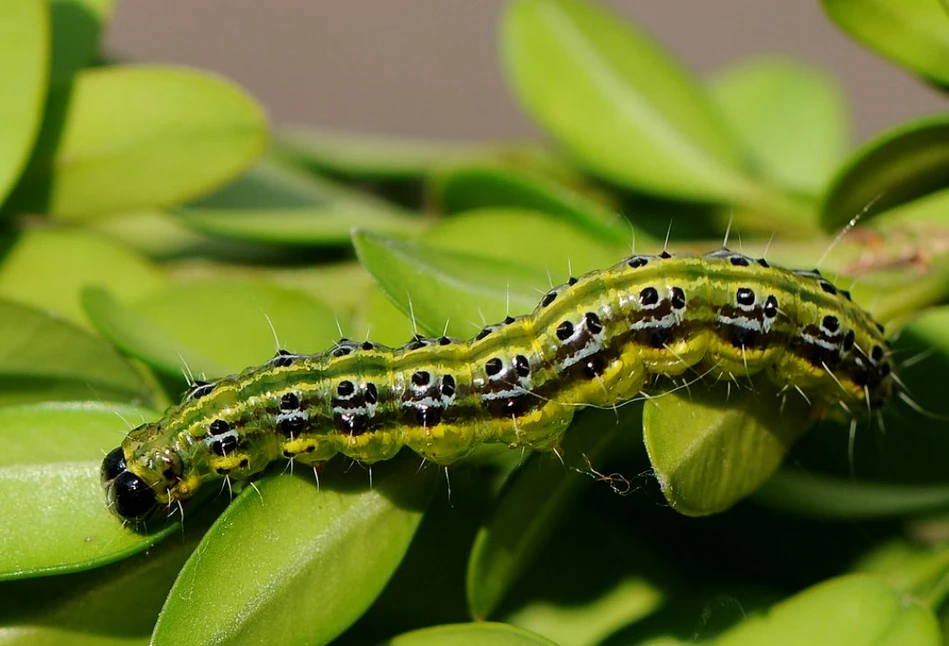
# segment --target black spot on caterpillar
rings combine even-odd
[[[315,466],[341,453],[366,464],[389,459],[405,446],[438,465],[449,465],[482,444],[497,443],[539,451],[556,448],[579,406],[613,406],[649,392],[658,376],[678,376],[689,370],[713,377],[765,373],[778,387],[796,389],[817,407],[840,406],[855,412],[881,408],[895,390],[888,349],[880,325],[817,272],[791,271],[723,249],[706,255],[637,255],[605,270],[592,272],[548,292],[533,313],[487,327],[470,340],[416,337],[400,348],[342,340],[321,354],[300,355],[281,350],[269,363],[211,383],[198,383],[159,421],[138,426],[103,462],[102,478],[110,508],[123,519],[140,522],[162,508],[190,499],[206,482],[225,477],[246,481],[280,458]]]

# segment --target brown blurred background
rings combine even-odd
[[[451,138],[491,138],[531,133],[532,127],[507,94],[495,53],[496,23],[504,0],[118,0],[115,20],[106,42],[110,51],[133,60],[183,63],[217,71],[247,87],[267,108],[273,120],[371,132]],[[949,102],[911,76],[851,42],[827,20],[817,0],[599,0],[643,25],[693,69],[703,74],[746,56],[764,53],[785,53],[825,67],[843,83],[856,118],[855,142],[909,117],[947,108]]]

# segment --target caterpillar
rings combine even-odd
[[[815,406],[824,409],[839,405],[856,415],[880,409],[894,392],[895,379],[882,326],[817,271],[792,271],[724,248],[704,255],[682,254],[634,255],[605,270],[591,272],[547,292],[531,314],[507,318],[482,330],[471,340],[416,337],[399,348],[343,339],[323,353],[303,355],[281,350],[268,363],[210,383],[198,382],[159,421],[138,426],[102,461],[101,476],[109,508],[126,522],[143,522],[162,508],[180,505],[210,481],[228,478],[246,482],[276,460],[285,459],[316,466],[339,454],[367,464],[389,459],[406,446],[430,462],[447,465],[469,454],[478,445],[496,443],[537,451],[555,449],[579,407],[617,405],[652,391],[657,380],[694,370],[713,377],[765,373],[778,387],[796,390]]]

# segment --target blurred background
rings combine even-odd
[[[498,62],[495,45],[497,19],[505,0],[119,0],[107,47],[113,53],[132,60],[189,64],[220,72],[244,85],[265,104],[274,122],[307,124],[370,132],[450,138],[492,138],[531,134],[533,129],[508,96]],[[856,117],[855,143],[908,117],[946,108],[932,89],[854,44],[831,25],[817,0],[600,0],[644,27],[701,75],[749,55],[764,53],[788,54],[820,65],[843,82]]]

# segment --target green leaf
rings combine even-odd
[[[85,70],[77,74],[73,84],[51,92],[44,124],[31,162],[12,199],[11,207],[20,211],[44,211],[66,220],[128,209],[176,204],[198,196],[239,174],[259,155],[266,141],[266,123],[259,107],[237,87],[207,74],[189,70],[162,67],[122,66]]]
[[[463,646],[476,643],[491,646],[552,646],[557,643],[529,631],[506,624],[486,622],[444,625],[420,629],[400,635],[385,643],[389,646]]]
[[[430,335],[442,335],[447,321],[447,333],[468,338],[479,326],[481,315],[487,321],[501,320],[508,312],[526,312],[532,310],[548,284],[548,278],[543,271],[527,266],[461,253],[444,251],[436,247],[391,239],[358,230],[353,235],[353,243],[360,260],[386,295],[405,313],[412,315],[419,329]]]
[[[180,375],[185,363],[195,377],[217,378],[263,362],[275,353],[275,334],[281,346],[303,354],[323,351],[338,337],[337,316],[323,304],[298,291],[286,289],[258,281],[217,279],[194,282],[157,291],[124,309],[100,291],[88,291],[86,305],[89,316],[104,334],[125,350],[167,374]]]
[[[504,603],[503,620],[567,644],[586,644],[641,643],[630,639],[610,639],[625,627],[635,626],[654,613],[682,608],[684,604],[674,562],[644,540],[643,525],[653,525],[636,512],[631,518],[617,498],[602,491],[605,483],[599,482],[595,484],[600,491],[591,491],[572,512],[568,521],[550,536],[538,559],[512,594],[511,603]],[[628,434],[639,441],[638,434]],[[612,486],[625,482],[618,479]],[[600,506],[594,501],[605,499]]]
[[[822,199],[821,212],[821,223],[826,231],[837,231],[854,217],[862,214],[864,219],[873,214],[879,213],[949,187],[949,116],[940,115],[916,120],[889,130],[863,146],[845,163],[831,183]]]
[[[99,475],[103,455],[118,446],[128,429],[126,422],[137,423],[146,417],[153,418],[154,414],[147,410],[133,407],[92,403],[58,403],[0,407],[0,506],[4,520],[0,528],[0,580],[82,570],[102,565],[144,550],[175,530],[174,524],[157,533],[143,535],[127,527],[108,511]]]
[[[83,292],[82,298],[85,312],[101,334],[118,348],[166,375],[177,377],[184,376],[186,369],[195,366],[199,370],[198,374],[222,376],[230,372],[227,368],[199,351],[190,348],[131,307],[125,305],[113,298],[109,292],[98,288],[89,288]]]
[[[317,265],[285,266],[256,266],[246,263],[211,261],[200,258],[195,258],[165,263],[165,267],[178,282],[191,282],[212,279],[263,280],[285,288],[298,290],[324,303],[341,316],[341,326],[351,313],[363,304],[371,286],[371,278],[362,266],[355,260],[340,262],[328,262]],[[349,336],[358,336],[357,330],[343,327],[343,334]]]
[[[0,609],[0,625],[4,626],[2,643],[6,646],[89,646],[127,644],[148,644],[159,612],[179,571],[209,525],[207,512],[189,517],[183,528],[173,532],[175,536],[158,547],[111,565],[83,572],[4,583],[0,584],[0,593],[6,601]],[[219,506],[212,506],[207,511],[219,513]]]
[[[789,448],[806,429],[809,407],[799,398],[788,397],[783,403],[774,386],[762,379],[756,379],[752,389],[729,392],[727,383],[707,388],[702,383],[692,383],[691,387],[649,397],[644,408],[644,441],[656,476],[667,500],[676,511],[691,516],[701,516],[724,511],[756,490],[775,472]]]
[[[517,0],[509,4],[503,18],[501,38],[502,60],[514,93],[531,116],[591,172],[626,186],[680,199],[743,202],[753,190],[742,170],[742,153],[701,88],[688,72],[649,38],[594,5],[571,0]]]
[[[64,318],[84,327],[91,327],[83,312],[80,296],[81,290],[88,286],[100,286],[122,298],[138,298],[165,285],[166,280],[158,268],[129,250],[100,236],[79,230],[59,229],[32,229],[21,233],[0,264],[0,296],[26,304]]]
[[[749,619],[714,642],[715,646],[779,646],[805,644],[833,644],[841,646],[897,646],[909,644],[916,646],[937,646],[943,643],[938,624],[931,612],[878,578],[865,575],[850,575],[825,581],[775,606],[766,616]]]
[[[949,550],[945,544],[937,545],[925,545],[900,538],[882,544],[862,556],[853,567],[853,571],[873,574],[883,579],[892,586],[903,593],[928,604],[933,610],[937,610],[943,603],[949,590]]]
[[[949,188],[932,192],[892,208],[875,216],[874,223],[878,228],[887,225],[903,226],[906,230],[906,223],[922,223],[938,225],[940,229],[949,223]],[[934,241],[935,236],[927,238],[925,234],[920,242],[924,243]]]
[[[845,153],[849,137],[848,107],[842,90],[828,74],[821,69],[788,59],[767,57],[745,61],[718,72],[710,84],[712,94],[727,122],[744,145],[760,173],[769,179],[792,190],[816,196],[826,184]]]
[[[151,402],[153,394],[140,374],[110,346],[80,329],[35,310],[12,302],[0,301],[0,404],[41,400],[94,399],[130,402]]]
[[[355,192],[288,167],[267,161],[256,165],[248,172],[215,193],[174,211],[181,223],[195,230],[213,235],[247,241],[289,245],[341,246],[349,244],[351,231],[355,227],[401,235],[422,231],[425,227],[424,220],[372,196]]]
[[[323,174],[354,180],[397,180],[420,179],[435,167],[465,158],[488,155],[501,148],[501,144],[420,139],[318,129],[304,126],[291,126],[279,129],[276,144],[278,153]]]
[[[407,343],[416,332],[412,322],[404,312],[386,296],[377,284],[371,284],[367,292],[362,307],[358,308],[354,323],[354,338],[370,337],[377,342],[395,347]]]
[[[403,459],[395,469],[391,462],[375,468],[370,489],[366,473],[354,473],[346,479],[336,470],[322,476],[322,489],[309,477],[275,475],[244,491],[215,524],[182,571],[156,625],[153,644],[266,643],[279,634],[281,644],[326,644],[343,631],[367,609],[391,576],[406,551],[418,525],[433,482],[434,468],[427,475],[418,473],[417,459]]]
[[[182,224],[179,219],[159,209],[140,209],[98,217],[91,221],[83,223],[85,229],[96,232],[129,248],[156,259],[174,258],[191,254],[210,253],[212,247],[223,247],[229,244],[227,241],[211,240],[206,235],[196,232]]]
[[[780,471],[755,494],[755,501],[785,512],[836,520],[859,518],[873,518],[898,517],[949,509],[949,485],[920,485],[868,482],[828,476],[792,469],[785,469]]]
[[[561,453],[570,463],[569,467],[551,455],[535,455],[520,469],[512,474],[498,498],[489,518],[479,531],[471,551],[467,575],[467,593],[470,612],[474,618],[483,620],[492,615],[501,603],[511,586],[530,565],[542,546],[593,480],[572,471],[588,472],[590,463],[597,463],[616,450],[620,438],[640,423],[640,415],[625,416],[621,425],[613,411],[591,411],[572,427],[565,440]]]
[[[181,222],[181,218],[172,215],[165,210],[156,209],[141,209],[105,215],[83,223],[83,228],[100,234],[154,259],[184,262],[190,261],[210,263],[214,260],[251,265],[287,262],[285,250],[276,246],[229,239],[199,233]]]
[[[823,7],[831,19],[854,39],[881,55],[939,84],[949,84],[949,17],[944,6],[935,0],[821,0]]]
[[[566,282],[570,276],[600,269],[627,256],[631,252],[628,245],[605,242],[600,238],[589,233],[572,222],[550,214],[516,208],[492,208],[469,211],[444,220],[422,236],[423,243],[436,245],[441,249],[466,254],[475,249],[482,258],[529,265],[549,274],[547,285]],[[541,295],[536,293],[532,298],[535,306]]]
[[[4,200],[26,164],[41,122],[47,83],[47,69],[49,62],[49,18],[46,3],[35,0],[8,0],[3,7],[3,18],[0,22],[0,76],[3,80],[3,90],[0,94],[0,205]]]
[[[608,243],[626,245],[631,238],[632,226],[620,215],[612,212],[573,189],[540,176],[482,163],[450,167],[434,173],[431,179],[432,198],[448,213],[494,207],[516,207],[541,211],[576,225],[589,235]]]
[[[50,85],[54,87],[66,82],[81,69],[89,65],[97,53],[100,35],[104,24],[108,22],[113,12],[114,0],[50,0],[49,5],[52,33],[52,51],[50,75]]]

